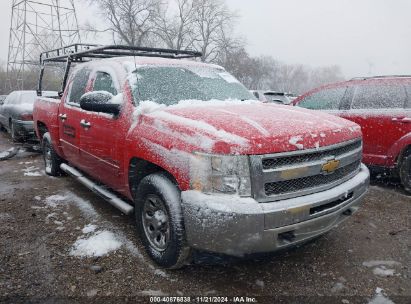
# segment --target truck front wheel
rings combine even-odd
[[[190,249],[186,243],[184,221],[181,206],[181,198],[180,191],[177,187],[165,174],[160,173],[156,173],[145,177],[141,182],[137,190],[135,202],[135,211],[138,231],[143,244],[149,256],[160,266],[166,268],[174,269],[182,267],[190,259]]]
[[[401,181],[404,187],[407,192],[411,193],[411,152],[407,152],[409,153],[403,157],[399,170]]]
[[[47,132],[43,135],[42,144],[43,157],[45,165],[45,170],[46,174],[53,176],[57,176],[61,175],[60,164],[62,163],[61,159],[57,154],[54,149],[52,145],[51,137],[49,132]]]

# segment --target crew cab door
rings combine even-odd
[[[123,171],[121,167],[123,156],[122,144],[124,141],[127,127],[120,118],[121,114],[116,116],[115,115],[88,111],[83,111],[80,116],[80,123],[81,127],[80,134],[80,150],[81,166],[86,172],[100,181],[114,189],[122,191],[118,188],[122,185],[121,174]],[[117,78],[105,72],[98,71],[92,75],[93,81],[92,91],[106,91],[116,96],[119,92],[119,85],[112,80]]]
[[[354,89],[350,109],[341,116],[355,122],[361,126],[363,134],[364,148],[364,162],[367,164],[381,166],[392,166],[394,160],[389,159],[388,152],[395,142],[405,135],[411,132],[411,116],[410,109],[406,109],[407,99],[406,87],[399,83],[390,83],[386,82],[374,83],[366,82],[357,84]]]
[[[81,119],[80,98],[86,92],[89,82],[90,70],[86,68],[83,68],[79,70],[72,76],[67,88],[67,94],[64,96],[59,109],[59,132],[60,144],[61,144],[65,159],[77,166],[80,164],[79,157],[80,135],[81,127],[80,123]]]

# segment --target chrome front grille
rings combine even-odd
[[[322,174],[289,180],[277,182],[267,183],[264,186],[265,194],[268,196],[295,192],[303,190],[310,189],[331,184],[355,172],[359,169],[361,162],[357,161],[349,165],[338,169],[332,174],[323,175]]]
[[[263,168],[265,170],[272,169],[283,166],[292,165],[300,163],[309,162],[323,159],[324,158],[332,156],[335,157],[344,154],[353,150],[361,148],[362,141],[355,141],[353,143],[333,149],[329,150],[321,151],[299,155],[290,156],[286,157],[268,158],[262,160]]]
[[[338,144],[317,149],[296,151],[292,152],[250,156],[250,160],[252,173],[252,185],[254,197],[258,202],[267,202],[296,197],[326,190],[336,186],[353,177],[360,170],[362,154],[362,139],[357,139]],[[335,170],[325,170],[328,163],[337,164]]]

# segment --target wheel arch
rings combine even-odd
[[[36,132],[38,137],[41,143],[43,136],[46,132],[50,132],[49,131],[46,124],[41,121],[37,121],[36,128]]]
[[[404,157],[410,154],[411,154],[411,143],[409,144],[404,147],[403,148],[400,152],[397,158],[397,162],[396,160],[397,166],[400,166]]]
[[[128,178],[129,190],[134,200],[136,195],[138,186],[145,177],[151,174],[156,173],[163,173],[180,189],[179,185],[175,177],[169,171],[162,167],[149,161],[136,157],[130,159],[129,163]]]

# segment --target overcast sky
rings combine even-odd
[[[253,55],[272,55],[275,59],[288,63],[299,63],[314,66],[339,65],[347,78],[355,76],[387,74],[411,74],[411,0],[226,0],[228,7],[238,13],[239,17],[236,31],[247,40],[249,52]],[[0,0],[0,60],[7,61],[7,52],[12,0]],[[95,17],[84,3],[85,1],[76,0],[80,24]]]

